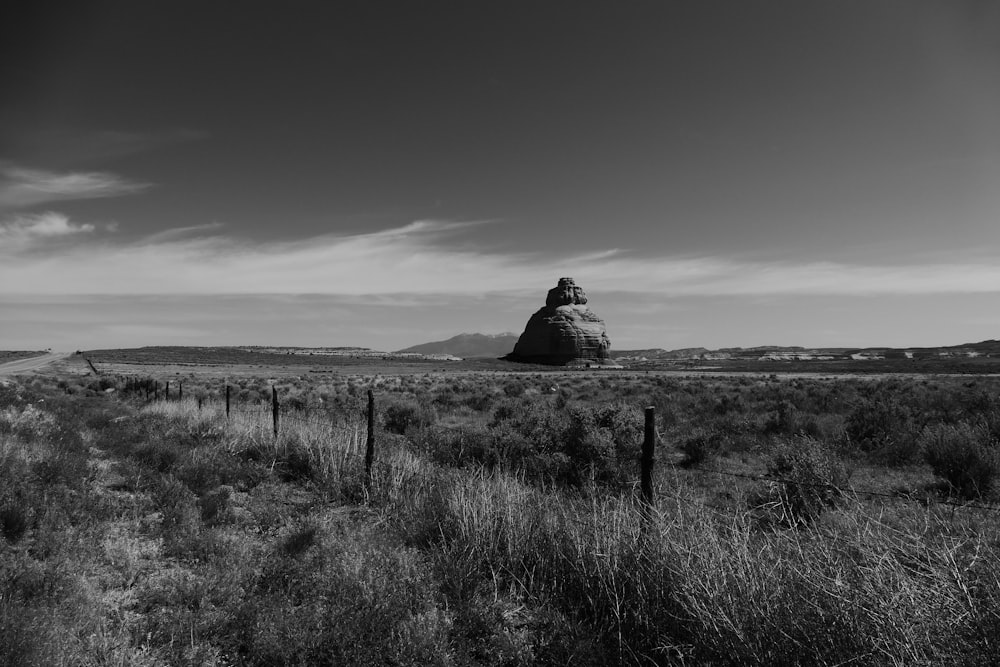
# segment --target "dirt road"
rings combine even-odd
[[[0,364],[0,376],[18,374],[30,372],[42,369],[52,363],[70,356],[71,353],[57,352],[27,359],[22,359],[6,363]]]

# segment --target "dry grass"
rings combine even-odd
[[[629,493],[550,486],[501,469],[443,467],[416,451],[407,437],[378,431],[378,454],[370,481],[363,468],[365,424],[355,408],[318,413],[287,411],[275,439],[269,407],[243,404],[227,419],[219,401],[172,401],[139,406],[76,393],[61,402],[25,392],[0,396],[0,506],[5,536],[0,542],[0,664],[398,664],[996,664],[1000,659],[995,637],[1000,629],[1000,535],[993,512],[850,495],[793,530],[763,522],[747,500],[761,488],[663,464],[675,451],[661,454],[657,510],[647,516]],[[800,405],[838,397],[802,387],[722,383],[673,389],[667,434],[682,433],[701,409],[721,417],[715,427],[740,438],[743,426],[713,394],[725,390],[746,403],[757,393],[795,391]],[[453,391],[441,422],[484,430],[488,421]],[[713,466],[749,473],[765,470],[764,456],[749,449],[715,459]],[[809,422],[802,407],[758,416],[751,428]],[[893,469],[891,484],[919,485],[927,470]],[[574,391],[620,394],[602,378],[575,386]],[[392,383],[407,401],[424,387],[423,378]],[[879,469],[866,464],[862,482],[875,483]],[[486,391],[471,381],[467,392]]]
[[[689,660],[731,664],[936,664],[993,659],[995,649],[982,626],[995,627],[997,612],[998,530],[917,507],[878,516],[859,503],[828,517],[822,524],[799,530],[760,532],[748,512],[720,514],[686,500],[683,488],[665,500],[649,524],[633,502],[617,498],[583,501],[538,491],[505,474],[465,476],[433,491],[445,497],[411,497],[393,511],[404,530],[424,524],[431,507],[438,517],[439,536],[432,547],[460,577],[463,595],[509,596],[553,605],[593,627],[607,658],[628,662]],[[426,529],[411,536],[425,538]]]

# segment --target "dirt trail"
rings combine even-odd
[[[57,352],[27,359],[22,359],[6,363],[0,364],[0,376],[26,373],[40,370],[55,362],[69,357],[71,353],[61,352]]]

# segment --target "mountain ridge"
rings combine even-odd
[[[445,340],[425,343],[398,350],[396,353],[450,355],[463,358],[486,357],[499,357],[511,352],[518,339],[518,335],[506,332],[498,334],[462,333]]]
[[[783,359],[806,360],[904,358],[919,359],[942,357],[1000,357],[1000,340],[989,339],[984,341],[942,346],[923,346],[817,347],[764,345],[748,347],[725,347],[712,350],[705,347],[691,347],[669,350],[662,348],[648,348],[624,350],[611,350],[611,358],[621,360],[660,360]],[[466,358],[503,356],[512,350],[519,336],[511,332],[495,334],[469,333],[463,332],[448,339],[419,344],[395,352],[401,354],[450,355]]]
[[[884,346],[860,347],[757,346],[746,348],[734,347],[711,350],[702,347],[673,350],[654,348],[631,350],[613,350],[611,357],[622,360],[637,359],[653,360],[712,359],[796,359],[800,360],[819,359],[850,359],[905,358],[916,359],[938,357],[953,357],[1000,356],[1000,340],[989,339],[980,342],[946,346],[917,346],[895,347]]]

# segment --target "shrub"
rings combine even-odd
[[[916,446],[916,434],[911,411],[895,399],[864,399],[848,415],[845,426],[845,434],[851,446],[862,452],[869,454],[884,464],[910,464],[919,454],[919,450]]]
[[[47,486],[54,486],[60,483],[71,488],[78,488],[90,477],[90,470],[87,464],[87,457],[83,453],[72,451],[59,451],[33,464],[33,472],[41,483]]]
[[[12,505],[8,505],[0,509],[0,532],[9,544],[15,544],[21,538],[28,528],[28,517],[24,509]]]
[[[292,557],[298,556],[308,549],[316,541],[317,529],[315,526],[307,526],[293,532],[285,538],[281,544],[281,550],[284,555]]]
[[[493,407],[494,397],[482,389],[478,389],[464,398],[464,404],[471,409],[477,412],[487,412]]]
[[[482,465],[491,468],[505,464],[511,460],[506,450],[497,447],[495,443],[504,438],[498,438],[495,430],[490,431],[473,427],[457,429],[435,426],[421,430],[415,444],[429,455],[433,462],[453,467],[462,467],[468,464]]]
[[[842,488],[848,483],[849,473],[843,462],[822,442],[804,435],[780,441],[775,450],[767,473],[781,481],[770,482],[764,493],[757,496],[752,503],[769,511],[770,520],[789,526],[809,524],[815,520],[826,510],[837,506],[843,495]]]
[[[566,481],[575,486],[583,486],[598,482],[612,481],[617,471],[615,451],[615,442],[609,430],[600,426],[594,413],[581,409],[573,409],[569,421],[560,438],[563,452],[568,458],[570,465],[566,475]]]
[[[139,444],[131,453],[132,458],[140,464],[161,473],[165,473],[174,468],[183,453],[176,444],[161,441]]]
[[[522,470],[531,478],[552,481],[578,487],[594,483],[619,484],[632,475],[643,428],[643,418],[638,410],[626,404],[617,404],[594,409],[579,407],[556,409],[546,403],[526,399],[508,400],[498,406],[489,425],[496,454],[505,465]]]
[[[792,402],[785,400],[778,403],[774,410],[769,416],[764,426],[764,432],[768,434],[774,434],[793,435],[797,433],[798,429],[798,425],[797,410]]]
[[[293,482],[304,482],[310,479],[316,471],[313,459],[307,445],[296,438],[292,438],[286,445],[275,460],[280,466],[282,480]]]
[[[420,665],[453,664],[447,657],[451,616],[438,606],[431,571],[414,549],[368,545],[354,537],[335,541],[323,540],[317,530],[298,530],[287,539],[296,543],[291,554],[284,545],[265,563],[253,598],[248,597],[238,609],[234,619],[231,651],[246,665]]]
[[[409,401],[389,404],[382,413],[382,417],[385,430],[398,434],[406,434],[411,427],[425,427],[436,423],[436,415],[432,407],[416,402]]]
[[[723,444],[720,434],[714,432],[698,431],[693,435],[687,438],[680,444],[679,448],[684,454],[684,458],[680,464],[685,467],[695,467],[707,462],[722,452]]]
[[[226,486],[219,486],[218,488],[203,495],[198,501],[202,520],[208,525],[218,525],[232,520],[231,496],[233,491],[232,487]]]
[[[947,483],[950,493],[964,499],[975,499],[986,495],[993,488],[1000,469],[1000,455],[987,427],[970,425],[964,421],[954,425],[944,424],[928,427],[919,438],[926,461],[932,468],[935,474]]]
[[[525,391],[525,387],[524,383],[516,379],[512,379],[503,384],[502,389],[505,395],[510,398],[516,398],[522,396]]]

